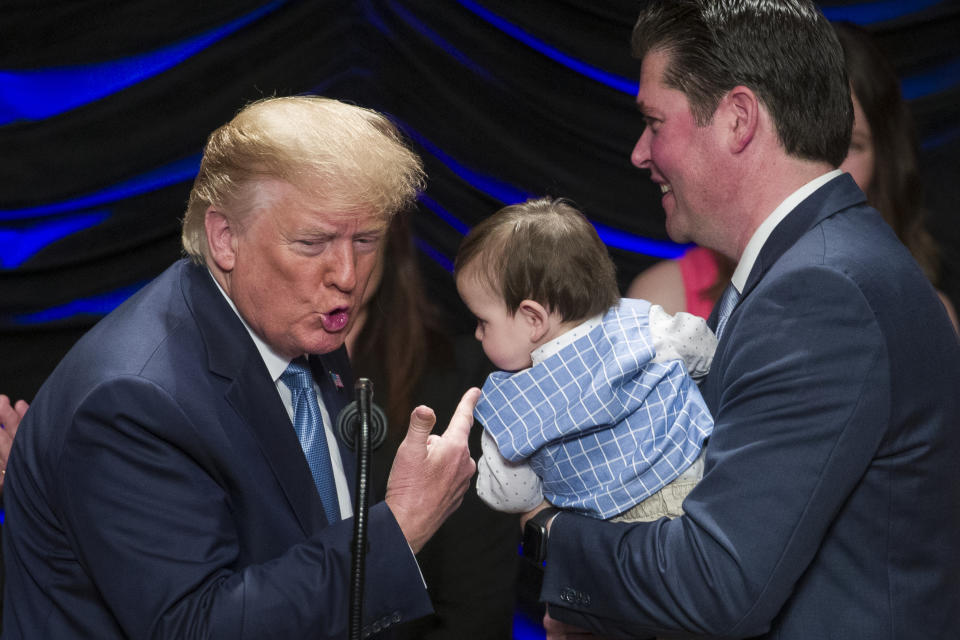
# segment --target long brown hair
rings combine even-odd
[[[389,425],[398,428],[407,426],[414,392],[429,355],[427,351],[429,333],[439,326],[436,313],[427,299],[413,242],[409,219],[411,212],[405,211],[395,215],[388,229],[383,258],[384,269],[382,279],[377,290],[368,302],[365,323],[355,342],[355,352],[351,358],[358,375],[366,375],[365,365],[370,365],[384,373],[386,389],[377,390],[386,394],[385,410]]]
[[[902,98],[899,81],[895,71],[887,59],[877,47],[869,33],[862,28],[848,23],[838,23],[834,26],[843,49],[852,91],[860,103],[870,128],[874,150],[873,178],[866,192],[868,203],[878,210],[900,239],[908,248],[933,284],[937,285],[939,269],[939,252],[935,241],[924,225],[923,193],[917,140],[909,108]]]

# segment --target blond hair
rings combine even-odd
[[[210,207],[219,208],[225,215],[243,218],[257,201],[256,185],[263,180],[278,179],[290,184],[331,211],[374,214],[387,220],[395,213],[411,205],[425,185],[425,175],[420,158],[404,141],[398,129],[382,113],[320,96],[297,96],[265,99],[249,104],[230,121],[213,132],[208,139],[199,171],[191,191],[182,229],[182,248],[197,263],[204,264],[207,251],[205,216]]]

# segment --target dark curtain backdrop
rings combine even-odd
[[[640,65],[629,56],[629,35],[638,0],[200,0],[46,1],[6,0],[0,7],[0,392],[29,399],[65,352],[92,323],[180,256],[179,224],[205,137],[251,99],[274,95],[316,93],[352,101],[389,113],[404,129],[424,156],[430,178],[414,227],[432,297],[466,330],[470,326],[453,288],[449,268],[464,231],[502,205],[536,195],[567,196],[577,203],[602,230],[625,285],[639,270],[680,249],[666,239],[657,190],[629,161],[629,153],[642,126],[631,97]],[[856,21],[869,27],[901,76],[921,135],[930,209],[929,225],[945,251],[944,289],[959,302],[960,232],[956,223],[960,145],[960,13],[957,1],[918,0],[903,2],[822,2],[827,17]]]

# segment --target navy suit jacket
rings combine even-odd
[[[4,539],[7,568],[4,638],[17,638],[342,638],[347,636],[352,518],[329,526],[293,427],[252,339],[205,269],[181,260],[93,328],[68,354],[40,390],[20,428],[8,466]],[[370,512],[364,612],[366,625],[375,630],[432,611],[414,557],[387,505],[378,503]],[[335,417],[352,392],[350,367],[343,349],[310,361],[330,416]],[[345,470],[352,485],[354,454],[341,447]],[[342,387],[333,384],[331,373],[340,374]]]
[[[711,371],[701,391],[717,423],[706,449],[704,478],[684,502],[685,517],[651,523],[616,525],[562,513],[552,525],[543,593],[554,617],[615,636],[652,636],[864,640],[957,637],[960,623],[960,345],[939,300],[915,262],[847,174],[819,188],[780,223],[765,244],[719,342]]]

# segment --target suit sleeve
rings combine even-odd
[[[75,417],[61,455],[57,478],[66,531],[80,560],[128,638],[342,638],[347,636],[352,520],[345,520],[324,529],[265,562],[249,565],[241,555],[245,542],[235,522],[244,516],[245,503],[230,492],[230,476],[219,454],[200,447],[195,424],[166,392],[147,380],[130,377],[101,386],[88,397]],[[431,609],[416,563],[398,525],[384,503],[371,508],[364,615],[369,620],[404,620],[429,613]]]
[[[856,284],[842,274],[820,266],[764,282],[740,304],[726,331],[710,374],[720,390],[715,409],[715,430],[707,447],[705,476],[684,502],[685,517],[651,523],[625,524],[596,521],[563,513],[552,524],[543,594],[553,617],[613,636],[686,633],[746,638],[766,632],[811,562],[832,521],[870,463],[888,424],[890,388],[887,351],[876,318]]]

